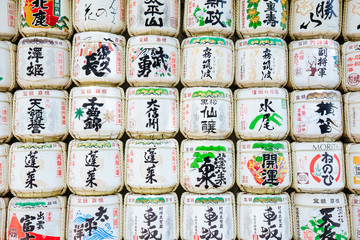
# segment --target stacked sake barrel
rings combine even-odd
[[[180,131],[185,138],[181,144],[180,171],[180,181],[183,188],[186,192],[181,195],[181,212],[180,232],[181,238],[186,240],[203,238],[236,239],[235,199],[233,193],[229,191],[233,186],[235,181],[235,148],[233,143],[229,138],[233,131],[234,114],[233,95],[229,87],[233,84],[234,72],[234,44],[230,38],[235,32],[235,1],[195,1],[187,0],[184,5],[184,16],[183,25],[187,38],[182,41],[182,58],[181,81],[184,86],[181,92]]]
[[[17,28],[23,37],[18,43],[16,59],[13,57],[4,62],[6,69],[11,71],[8,76],[16,77],[17,83],[23,89],[15,91],[13,99],[12,108],[7,110],[3,107],[2,114],[12,110],[11,122],[13,135],[21,142],[14,142],[10,148],[8,172],[4,175],[9,174],[9,183],[10,191],[15,197],[10,200],[8,208],[7,229],[1,232],[6,233],[6,239],[31,238],[63,238],[65,233],[65,221],[66,197],[60,196],[66,192],[66,146],[64,141],[68,134],[67,125],[67,116],[68,94],[64,89],[71,84],[69,67],[70,61],[70,44],[66,39],[71,37],[72,31],[70,3],[63,0],[61,5],[56,6],[48,2],[21,0],[23,1],[3,1],[2,10],[7,9],[9,16],[3,21],[14,27],[15,33],[10,38],[15,39]],[[9,91],[16,85],[13,81],[10,87],[4,90]],[[7,119],[4,115],[1,119]]]
[[[0,25],[0,60],[1,64],[0,71],[0,115],[1,113],[0,123],[0,196],[5,196],[9,190],[9,158],[8,160],[9,146],[7,143],[11,140],[12,136],[11,124],[13,120],[12,115],[12,97],[11,90],[16,86],[15,73],[16,45],[12,43],[17,39],[18,33],[16,16],[17,8],[16,10],[17,1],[13,0],[8,0],[6,1],[1,1],[0,6],[0,22],[5,23]],[[0,198],[0,239],[5,239],[6,227],[7,205],[8,207],[9,198]]]
[[[345,194],[341,192],[345,186],[344,145],[339,140],[343,133],[343,108],[341,91],[336,90],[340,84],[341,71],[340,46],[334,39],[338,38],[341,32],[342,14],[342,1],[329,1],[325,7],[323,1],[312,0],[307,3],[303,1],[294,1],[291,6],[290,21],[290,36],[294,41],[289,46],[289,87],[294,90],[290,95],[291,107],[291,136],[294,141],[291,146],[293,163],[293,187],[297,192],[292,194],[294,230],[294,239],[321,239],[325,236],[335,235],[339,238],[349,239],[351,235],[347,201]]]
[[[179,225],[178,198],[175,192],[179,184],[179,144],[175,138],[179,129],[179,93],[175,87],[179,83],[180,63],[180,47],[177,37],[180,31],[180,0],[160,1],[130,0],[127,5],[128,16],[127,20],[129,37],[127,44],[126,65],[126,78],[129,85],[126,92],[125,122],[126,132],[129,137],[125,145],[125,166],[124,175],[126,189],[131,192],[125,195],[123,224],[124,232],[123,237],[128,240],[137,239],[166,239],[173,240],[179,238]]]
[[[344,144],[345,155],[346,177],[346,186],[353,194],[348,196],[350,215],[351,229],[352,239],[360,240],[359,218],[360,198],[360,176],[358,170],[360,155],[360,140],[359,136],[360,128],[358,118],[360,107],[360,56],[360,12],[358,6],[360,5],[360,1],[349,0],[344,2],[343,13],[343,21],[342,34],[346,42],[342,46],[342,59],[341,73],[342,83],[341,85],[342,89],[346,94],[343,95],[344,107],[344,134],[345,140],[350,143]]]
[[[287,82],[287,58],[288,54],[287,45],[284,39],[288,32],[288,1],[274,1],[270,3],[265,1],[244,1],[239,2],[238,8],[237,31],[239,36],[244,39],[237,40],[235,49],[236,65],[235,83],[240,88],[234,92],[235,106],[235,132],[238,139],[237,146],[237,184],[243,192],[239,193],[237,198],[238,234],[238,239],[292,239],[291,203],[289,195],[285,192],[291,185],[292,164],[290,159],[290,144],[286,139],[290,130],[289,103],[288,91],[284,88]]]

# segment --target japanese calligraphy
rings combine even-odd
[[[86,103],[83,103],[82,107],[87,109],[86,113],[87,117],[84,121],[85,125],[84,129],[93,129],[97,132],[101,129],[102,125],[102,120],[99,116],[101,112],[99,109],[99,107],[101,107],[105,104],[103,103],[98,103],[96,97],[93,97],[87,100],[90,102]]]
[[[42,107],[40,106],[42,99],[30,99],[29,102],[30,100],[31,107],[29,107],[27,113],[28,113],[30,122],[27,129],[30,130],[33,134],[37,133],[41,133],[41,129],[45,129],[44,116],[44,107]]]
[[[199,177],[197,177],[198,184],[194,186],[199,187],[204,184],[205,189],[208,189],[210,186],[216,188],[226,184],[226,179],[225,175],[226,171],[225,165],[226,167],[226,155],[223,153],[219,153],[216,157],[212,154],[205,154],[203,160],[203,164],[199,167],[198,168],[198,172],[202,175]]]
[[[300,25],[300,29],[307,29],[309,25],[313,25],[314,27],[315,28],[320,26],[323,24],[322,20],[331,20],[334,16],[334,18],[338,18],[333,8],[333,4],[334,0],[324,0],[317,4],[316,8],[315,9],[315,13],[311,11],[309,15],[310,19],[307,23],[305,22],[304,22]]]
[[[157,240],[162,240],[162,234],[159,234],[159,232],[156,228],[155,222],[158,220],[158,216],[157,215],[151,207],[147,207],[146,211],[145,209],[144,219],[145,219],[144,223],[145,223],[147,227],[141,227],[141,230],[139,238],[144,240],[148,240],[152,239]]]
[[[147,124],[146,122],[146,127],[149,128],[151,128],[157,131],[159,131],[159,114],[158,109],[159,111],[160,105],[156,103],[159,102],[155,99],[151,99],[151,100],[147,102],[147,109],[146,113],[148,120]]]
[[[156,148],[149,148],[144,154],[144,163],[149,164],[151,165],[148,167],[147,168],[146,183],[152,184],[157,182],[157,180],[155,178],[155,171],[156,165],[160,162],[156,161],[156,151],[155,153]]]
[[[329,155],[326,151],[322,156],[324,157],[320,160],[325,163],[324,164],[322,168],[323,173],[322,175],[323,181],[326,186],[328,186],[332,185],[334,178],[332,175],[333,171],[333,165],[332,167],[333,160],[333,156]]]
[[[98,151],[96,150],[92,150],[86,155],[85,162],[85,167],[90,167],[90,169],[87,173],[86,186],[92,188],[97,186],[97,183],[95,182],[96,178],[96,173],[97,169],[100,165],[97,164],[97,160],[98,156],[97,155]]]
[[[200,112],[200,114],[204,120],[201,121],[202,129],[203,132],[206,133],[216,133],[217,131],[216,126],[217,122],[216,121],[217,115],[217,111],[215,107],[216,104],[217,106],[217,101],[214,99],[210,99],[210,101],[207,99],[202,99],[201,101],[201,105],[205,106],[204,107]]]
[[[25,184],[25,188],[29,188],[31,189],[35,187],[36,189],[37,185],[36,183],[35,185],[35,177],[36,169],[39,168],[39,165],[36,165],[36,161],[38,158],[37,153],[38,155],[38,151],[30,151],[28,155],[25,156],[25,168],[30,168],[31,170],[27,172],[27,178]]]
[[[145,17],[145,26],[148,27],[152,27],[154,26],[159,27],[163,27],[163,21],[164,7],[164,3],[163,3],[159,0],[145,0],[144,2],[147,8],[145,12],[144,11]]]
[[[332,102],[323,102],[323,101],[315,106],[319,107],[318,108],[315,112],[320,114],[319,120],[318,120],[317,124],[319,124],[319,129],[320,127],[321,134],[331,133],[332,132],[332,128],[333,126],[338,127],[333,121],[330,117],[329,115],[335,115],[334,113],[334,109],[337,109]]]
[[[170,57],[168,54],[164,53],[164,51],[163,47],[154,48],[156,47],[152,48],[143,48],[137,56],[131,61],[139,60],[138,65],[139,70],[138,71],[137,76],[140,77],[148,77],[150,73],[154,71],[153,69],[155,69],[156,73],[154,74],[157,76],[163,77],[166,75],[170,76],[171,69],[170,68]]]
[[[262,120],[258,130],[259,132],[261,129],[265,129],[270,131],[274,130],[275,127],[271,124],[273,122],[275,125],[280,126],[283,124],[279,121],[281,121],[284,119],[278,114],[275,111],[270,105],[272,104],[272,101],[266,98],[263,103],[260,104],[259,112],[260,114],[253,119],[249,127],[250,131],[251,130],[255,129],[256,126],[259,121]]]
[[[266,13],[266,18],[263,22],[266,24],[272,26],[270,27],[275,27],[279,21],[277,21],[276,15],[277,11],[275,7],[275,2],[279,2],[276,0],[274,2],[271,0],[263,0],[266,1],[266,8],[264,12]]]
[[[35,47],[31,48],[30,46],[28,53],[28,58],[26,59],[30,60],[30,64],[27,67],[27,73],[25,73],[29,76],[43,76],[44,74],[43,69],[43,65],[39,60],[44,58],[43,55],[42,50],[44,49],[41,47]],[[34,63],[32,60],[33,58],[35,61]]]
[[[95,21],[100,18],[106,18],[111,14],[112,19],[111,23],[116,24],[115,20],[116,14],[118,10],[118,6],[116,9],[114,6],[115,0],[113,0],[109,7],[103,7],[97,8],[92,6],[92,3],[88,4],[85,3],[85,13],[84,15],[85,21]]]
[[[218,25],[219,25],[222,27],[226,27],[225,23],[222,20],[221,22],[221,18],[224,13],[225,12],[221,11],[226,3],[226,1],[222,0],[206,0],[205,6],[207,10],[206,11],[206,15],[207,13],[205,20],[205,24]]]
[[[326,75],[327,58],[328,54],[327,53],[327,48],[319,48],[318,53],[319,57],[318,61],[318,65],[319,67],[317,71],[318,71],[318,75],[322,78],[325,74]]]
[[[220,233],[218,229],[217,230],[217,225],[213,224],[219,219],[219,217],[216,213],[212,207],[208,207],[205,211],[204,217],[205,219],[204,223],[207,224],[208,227],[203,227],[201,231],[200,239],[211,240],[209,239],[222,240],[223,238],[223,234],[218,234]]]
[[[271,60],[272,56],[271,50],[268,48],[266,48],[263,52],[263,61],[262,76],[262,80],[265,79],[270,79],[272,80],[271,74],[272,74]]]
[[[273,154],[263,154],[263,158],[262,167],[263,171],[262,174],[262,178],[263,180],[262,185],[269,185],[276,186],[279,184],[278,173],[278,157],[276,153],[271,153]]]
[[[92,52],[90,55],[86,56],[85,57],[86,60],[84,66],[81,68],[86,71],[85,72],[86,75],[94,74],[95,76],[100,77],[104,76],[107,73],[111,73],[111,69],[109,67],[110,62],[110,58],[109,56],[111,52],[110,47],[104,44],[102,44],[97,50]]]
[[[279,234],[276,224],[274,221],[277,219],[277,215],[276,214],[273,210],[272,207],[268,206],[270,207],[266,207],[265,211],[263,215],[265,219],[264,222],[267,223],[267,227],[261,227],[261,235],[258,236],[261,237],[259,238],[268,240],[271,239],[281,240],[282,239],[282,235],[281,233]]]
[[[206,47],[203,51],[202,57],[204,58],[203,63],[201,71],[202,74],[201,79],[205,78],[209,78],[212,79],[211,72],[213,68],[212,63],[211,65],[212,49],[208,47]]]

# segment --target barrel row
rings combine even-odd
[[[106,0],[102,1],[90,0],[78,0],[74,1],[66,0],[42,1],[23,0],[19,1],[7,0],[2,2],[1,9],[2,14],[1,22],[6,23],[2,26],[0,35],[8,40],[16,39],[19,31],[23,37],[36,36],[55,36],[63,39],[70,38],[73,32],[73,26],[78,32],[89,31],[98,31],[119,34],[127,30],[131,36],[149,34],[167,35],[177,37],[180,31],[180,22],[183,21],[184,31],[187,36],[210,35],[229,37],[234,34],[236,24],[236,31],[239,37],[270,36],[285,37],[288,33],[294,39],[301,39],[318,37],[337,38],[340,34],[342,26],[343,36],[347,39],[360,39],[359,24],[360,15],[357,0],[333,0],[329,1],[315,0],[308,1],[298,0],[291,1],[283,0],[277,1],[243,0],[235,1],[231,0],[221,1],[197,0],[199,1],[187,0],[183,3],[179,0],[164,1],[164,0],[150,1],[142,0],[138,1],[132,0]],[[181,14],[181,7],[184,3],[184,12]],[[183,20],[179,15],[184,15]]]
[[[70,195],[68,200],[64,197],[29,199],[12,198],[8,204],[8,199],[0,198],[1,220],[1,233],[10,239],[18,236],[33,237],[50,237],[58,239],[77,239],[81,237],[97,237],[106,236],[111,239],[145,239],[149,236],[171,240],[178,239],[179,234],[183,240],[199,239],[212,236],[221,239],[254,239],[270,236],[285,240],[296,239],[306,239],[310,237],[334,236],[338,239],[358,239],[359,222],[358,215],[360,208],[360,199],[359,195],[331,194],[311,194],[299,193],[274,195],[260,195],[244,193],[238,194],[236,204],[234,195],[230,192],[214,195],[203,195],[184,193],[181,197],[180,208],[176,194],[150,195],[126,194],[123,201],[121,195],[99,196],[86,197],[75,195]]]

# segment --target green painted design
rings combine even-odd
[[[169,93],[167,89],[161,88],[141,88],[136,91],[136,95],[169,95]]]
[[[84,112],[81,108],[77,108],[75,112],[75,120],[77,117],[80,121],[81,117],[83,117],[83,114]]]
[[[226,147],[222,146],[214,146],[210,145],[212,146],[200,146],[196,147],[195,151],[225,151],[227,150]]]
[[[253,200],[254,203],[260,202],[263,203],[274,203],[283,202],[282,198],[280,197],[255,197]]]
[[[247,41],[247,45],[249,46],[256,45],[265,45],[280,46],[284,46],[284,42],[280,39],[273,38],[267,37],[263,38],[258,38],[250,39]]]
[[[0,76],[0,81],[3,80],[2,76],[1,78]]]
[[[111,148],[112,146],[110,142],[79,142],[76,146],[79,148],[86,148],[84,149],[91,148]]]
[[[68,21],[69,23],[69,19],[65,16],[62,16],[57,22],[54,26],[50,27],[53,28],[57,28],[61,30],[65,29],[69,30],[69,28],[67,24]]]
[[[53,15],[59,17],[60,17],[61,13],[61,9],[60,0],[54,0],[53,7],[54,5],[53,10]]]
[[[284,144],[280,143],[276,143],[268,142],[269,143],[261,142],[256,142],[258,143],[254,143],[252,147],[254,149],[261,148],[262,150],[269,151],[274,151],[282,149],[286,149],[285,148]]]
[[[199,164],[197,163],[202,163],[206,157],[213,158],[215,158],[215,154],[210,151],[217,151],[216,152],[222,151],[226,151],[226,147],[222,146],[199,146],[194,150],[197,151],[209,151],[209,152],[206,153],[194,152],[193,156],[194,158],[193,162],[190,164],[190,168],[199,168]]]
[[[222,203],[226,202],[224,200],[224,198],[218,197],[213,198],[211,197],[206,198],[205,197],[203,198],[197,198],[195,199],[195,203]]]
[[[275,118],[277,117],[281,120],[283,120],[283,118],[279,115],[277,113],[273,113],[272,115],[268,117],[269,122],[273,122],[277,125],[280,126],[283,124],[281,123]],[[265,115],[263,114],[259,114],[261,115],[256,116],[254,120],[251,123],[249,127],[250,130],[253,130],[258,122],[259,120],[260,122],[260,120],[265,118]]]
[[[33,207],[42,206],[46,206],[46,203],[44,202],[19,202],[15,203],[15,206],[25,207],[29,206]]]
[[[260,20],[260,15],[259,17],[260,12],[257,10],[259,3],[260,0],[248,0],[247,11],[247,20],[249,20],[249,28],[253,28],[256,29],[257,27],[262,25],[261,21]]]
[[[23,14],[21,14],[21,26],[24,27],[30,27],[26,21],[26,20]]]
[[[199,23],[199,26],[204,26],[205,24],[205,20],[204,16],[207,11],[205,8],[202,9],[197,5],[193,14],[194,18],[195,16],[196,22],[197,23]]]
[[[221,98],[225,98],[225,93],[221,91],[217,90],[214,91],[210,90],[204,91],[198,90],[200,91],[196,91],[192,94],[192,98],[201,97],[210,97]]]
[[[203,44],[207,43],[212,44],[226,45],[226,43],[225,39],[218,37],[194,37],[190,39],[190,44]]]
[[[165,199],[163,197],[159,197],[157,198],[138,198],[136,199],[136,203],[165,203]]]
[[[282,28],[282,30],[285,30],[287,27],[287,0],[281,0],[282,9],[280,25]]]
[[[15,148],[20,149],[26,149],[24,150],[31,149],[51,149],[53,148],[53,144],[43,144],[39,145],[19,145]]]
[[[170,144],[170,142],[168,141],[160,141],[151,140],[147,141],[137,141],[136,140],[135,145],[144,145],[142,146],[151,145],[163,145]]]
[[[282,109],[286,109],[287,107],[286,100],[284,99],[283,98],[281,102],[282,106]]]

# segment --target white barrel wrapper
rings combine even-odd
[[[235,199],[233,193],[229,192],[221,194],[204,195],[196,194],[192,194],[186,192],[182,194],[181,201],[181,216],[180,231],[181,239],[186,240],[201,239],[200,236],[204,236],[209,238],[216,237],[219,239],[235,240],[236,236]]]
[[[147,195],[131,194],[129,193],[125,195],[124,204],[124,218],[123,222],[124,234],[124,239],[130,240],[135,239],[146,239],[149,235],[156,239],[177,240],[179,236],[179,223],[178,200],[177,195],[174,193],[158,195]]]
[[[120,192],[124,184],[123,179],[123,143],[117,140],[99,141],[80,141],[74,140],[69,143],[68,166],[68,171],[67,180],[69,188],[73,193],[80,195],[104,195],[113,194],[117,192]]]
[[[161,86],[170,87],[178,84],[180,75],[180,55],[179,42],[176,38],[153,35],[146,35],[144,36],[130,37],[127,43],[127,55],[126,60],[127,80],[131,86]]]
[[[177,37],[179,33],[180,29],[180,16],[181,8],[180,6],[181,0],[160,0],[152,1],[142,0],[138,1],[134,0],[130,0],[126,2],[128,3],[127,29],[130,36],[153,34],[165,36]]]
[[[12,128],[12,124],[14,120],[13,118],[12,105],[13,105],[12,101],[12,97],[11,93],[2,93],[1,91],[0,96],[0,141],[1,143],[5,142],[9,142],[11,140],[12,136],[13,129]]]
[[[41,143],[23,143],[17,142],[11,145],[9,161],[10,169],[10,189],[13,194],[18,197],[49,197],[63,194],[66,190],[66,177],[67,173],[66,168],[66,146],[63,142]]]
[[[14,115],[13,130],[15,137],[21,141],[34,142],[43,142],[60,141],[65,139],[68,133],[67,124],[68,126],[68,94],[66,91],[39,89],[35,90],[19,90],[14,93],[14,102],[13,111]]]
[[[17,13],[18,15],[18,1],[16,0],[4,0],[6,1],[1,1],[0,6],[1,11],[0,18],[0,22],[2,23],[0,26],[0,39],[2,39],[10,41],[15,41],[18,36],[18,23],[17,25],[18,18]]]
[[[124,93],[121,88],[93,86],[89,87],[76,87],[71,90],[70,95],[70,111],[69,115],[70,121],[69,131],[74,138],[82,140],[93,139],[97,140],[108,139],[116,139],[121,137],[124,132]]]
[[[193,36],[209,35],[227,37],[231,37],[235,30],[235,1],[233,0],[220,1],[210,2],[206,0],[185,0],[184,14],[183,23],[183,27],[185,32],[188,37]]]
[[[0,198],[0,239],[6,239],[6,227],[7,211],[8,201],[9,203],[9,198]]]
[[[295,142],[291,144],[292,151],[293,171],[293,183],[292,187],[298,192],[319,193],[332,193],[340,191],[345,187],[345,173],[343,144],[340,142]]]
[[[222,193],[230,189],[233,185],[235,181],[235,148],[233,142],[228,140],[183,140],[181,147],[181,162],[180,167],[182,167],[180,180],[181,179],[181,186],[187,191],[199,194]]]
[[[332,0],[328,1],[320,0],[292,0],[291,3],[290,16],[289,20],[290,20],[289,34],[293,40],[297,39],[322,38],[328,38],[335,39],[339,36],[341,31],[342,17],[342,0]]]
[[[263,37],[261,38],[253,38],[236,41],[236,68],[235,82],[240,88],[245,87],[283,87],[287,82],[287,67],[288,63],[287,45],[285,41],[278,38]]]
[[[76,239],[80,240],[91,239],[122,239],[122,196],[118,193],[117,195],[101,196],[95,196],[87,197],[75,195],[70,195],[68,202],[67,217],[67,230],[66,239]]]
[[[226,87],[230,86],[232,84],[234,75],[234,59],[233,54],[234,48],[234,44],[232,40],[220,37],[204,36],[198,37],[186,38],[182,43],[182,68],[181,81],[184,86],[203,86]]]
[[[360,125],[359,121],[360,115],[360,92],[352,92],[344,95],[343,94],[344,108],[344,136],[349,140],[352,142],[360,142]]]
[[[354,193],[359,194],[360,192],[360,144],[357,144],[351,143],[349,144],[345,144],[345,151],[346,177],[346,188],[350,190]]]
[[[355,240],[359,240],[360,238],[360,196],[358,195],[352,194],[348,196],[349,200],[349,208],[351,223],[351,231],[352,237],[351,239]]]
[[[23,38],[18,42],[17,63],[17,82],[22,88],[29,89],[40,88],[63,89],[69,87],[71,84],[70,74],[71,56],[70,52],[71,46],[69,41],[51,38],[39,37],[32,37],[28,38]]]
[[[111,32],[109,33],[119,34],[125,31],[126,27],[126,0],[104,0],[100,1],[96,0],[78,0],[73,2],[73,6],[74,28],[78,31],[76,32],[94,31]]]
[[[240,240],[261,239],[272,238],[277,239],[288,240],[292,239],[291,201],[288,193],[276,195],[258,195],[254,194],[240,193],[237,198],[238,224],[238,237]]]
[[[327,39],[313,39],[309,40],[294,41],[289,44],[289,85],[295,89],[336,89],[340,83],[340,65],[339,61],[341,61],[340,54],[340,45],[335,41]]]
[[[180,130],[185,137],[195,139],[223,139],[229,137],[233,130],[233,116],[232,97],[232,93],[230,89],[224,88],[196,87],[192,88],[182,88],[181,95]]]
[[[237,146],[237,183],[241,190],[252,193],[265,193],[269,194],[274,193],[281,193],[291,186],[291,182],[292,166],[291,159],[289,154],[290,150],[289,142],[285,141],[238,141]]]
[[[177,133],[179,128],[178,111],[179,113],[178,90],[174,88],[148,87],[129,87],[126,92],[127,104],[126,110],[127,114],[126,123],[126,132],[130,137],[137,138],[153,139],[155,138],[160,139],[174,137]]]
[[[292,203],[292,212],[294,227],[293,225],[294,233],[294,239],[297,240],[303,239],[312,240],[327,238],[331,236],[341,239],[350,239],[350,224],[348,212],[347,200],[344,193],[332,194],[318,194],[296,193],[291,193]]]
[[[4,196],[9,190],[9,180],[10,182],[9,175],[9,145],[5,144],[1,144],[3,145],[0,145],[0,196]],[[0,235],[1,237],[1,233]]]
[[[126,40],[123,36],[110,33],[98,32],[82,32],[74,35],[73,46],[73,55],[72,59],[73,63],[71,71],[73,81],[79,86],[92,85],[109,85],[114,86],[123,84],[125,80],[125,56],[126,58],[125,44]]]
[[[173,139],[155,140],[141,140],[129,139],[126,143],[125,158],[126,169],[125,174],[125,183],[128,190],[135,193],[146,194],[158,194],[170,192],[175,190],[179,183],[179,149],[177,140]]]
[[[341,137],[343,133],[342,97],[340,92],[335,90],[310,90],[306,91],[295,91],[290,94],[291,118],[291,137],[296,141],[335,141]]]
[[[358,42],[345,42],[342,46],[342,65],[341,70],[342,88],[343,88],[345,92],[351,91],[360,91],[360,41],[356,41]],[[360,13],[360,9],[359,7],[359,11]]]
[[[16,45],[6,41],[0,41],[0,59],[1,63],[0,68],[0,90],[3,91],[11,91],[16,85],[16,49],[17,49]],[[0,5],[1,7],[1,2]]]
[[[359,0],[345,0],[343,4],[344,7],[343,12],[344,16],[343,17],[342,34],[345,40],[348,41],[348,40],[355,41],[360,40],[360,15]]]
[[[289,120],[288,97],[288,93],[286,89],[280,88],[249,88],[245,89],[241,89],[234,91],[236,108],[235,115],[236,115],[235,122],[235,132],[238,138],[241,138],[247,140],[278,140],[286,138],[289,132]]]
[[[45,239],[50,238],[56,240],[65,240],[66,201],[66,197],[57,196],[59,197],[41,198],[19,198],[15,197],[10,200],[8,208],[7,224],[6,235],[8,240],[20,240],[22,237],[30,239]]]
[[[18,21],[19,31],[23,37],[37,36],[50,37],[54,37],[64,39],[69,39],[72,35],[73,31],[71,5],[71,0],[34,1],[32,0],[19,0],[18,3],[20,4],[19,8]]]
[[[288,4],[289,0],[282,0],[274,1],[270,2],[261,0],[254,0],[250,1],[246,0],[241,0],[237,2],[237,10],[236,27],[237,33],[241,38],[245,38],[261,36],[271,36],[284,38],[287,34],[288,30]]]

